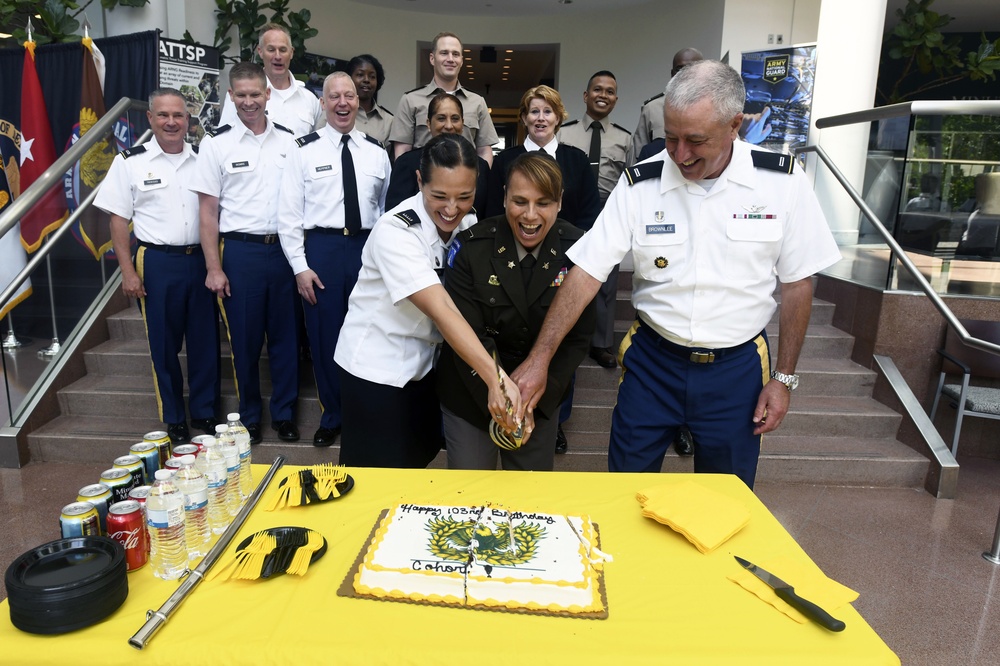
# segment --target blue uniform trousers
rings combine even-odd
[[[135,261],[137,271],[147,295],[139,301],[146,329],[152,363],[154,383],[160,419],[167,424],[186,422],[183,394],[183,378],[178,355],[186,338],[190,413],[191,419],[215,419],[219,405],[220,384],[219,334],[218,319],[214,296],[205,286],[206,272],[204,258],[200,247],[152,246],[142,244],[137,250]]]
[[[306,230],[304,246],[307,262],[324,286],[323,290],[315,288],[316,306],[302,301],[320,404],[322,409],[321,427],[330,428],[341,427],[341,392],[338,367],[334,360],[335,349],[348,308],[348,299],[356,283],[361,266],[361,255],[368,233],[346,237],[341,230]]]
[[[299,381],[297,309],[299,301],[294,276],[276,238],[269,244],[226,238],[219,243],[223,270],[229,279],[231,296],[220,299],[220,306],[229,333],[241,421],[245,423],[260,423],[262,418],[262,401],[260,388],[259,359],[266,338],[272,386],[270,416],[272,421],[294,420]]]
[[[694,469],[698,473],[734,473],[752,489],[760,450],[761,435],[753,435],[753,415],[759,395],[770,373],[767,339],[763,332],[751,341],[726,350],[715,350],[715,362],[701,363],[690,361],[690,350],[662,338],[638,319],[623,342],[621,356],[624,370],[612,423],[609,451],[609,470],[626,472],[656,472],[660,470],[665,453],[679,426],[687,424],[695,441]]]

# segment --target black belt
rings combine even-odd
[[[162,252],[173,254],[202,254],[202,249],[200,244],[186,245],[177,246],[171,245],[154,244],[139,240],[138,243],[140,246]]]
[[[278,234],[273,234],[259,235],[240,232],[225,232],[220,234],[220,237],[229,240],[237,240],[246,242],[250,242],[268,245],[278,243]]]
[[[318,233],[326,235],[330,235],[356,237],[368,235],[371,230],[369,229],[362,229],[357,232],[352,234],[347,228],[316,227],[306,230],[306,234],[314,233]]]
[[[663,337],[645,321],[637,315],[637,318],[653,337],[658,347],[680,358],[687,360],[692,363],[701,364],[712,363],[754,344],[759,335],[748,341],[732,347],[711,349],[705,348],[693,348],[675,343]]]

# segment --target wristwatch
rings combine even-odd
[[[795,390],[798,386],[799,382],[799,376],[796,374],[785,374],[775,370],[772,370],[770,374],[771,378],[785,385],[788,390],[791,391]]]

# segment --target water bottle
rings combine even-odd
[[[211,530],[214,534],[220,534],[225,531],[230,521],[227,505],[227,470],[224,456],[215,438],[209,438],[205,443],[197,458],[196,466],[205,476],[208,488],[208,523]]]
[[[240,459],[240,492],[243,502],[253,493],[253,481],[250,467],[251,463],[251,452],[250,435],[245,426],[241,423],[239,413],[228,413],[228,427],[236,442]]]
[[[188,554],[185,535],[184,504],[183,494],[172,479],[173,473],[169,470],[156,470],[155,481],[146,500],[146,510],[151,548],[150,559],[154,575],[165,580],[178,579],[187,570]]]
[[[185,528],[189,559],[195,559],[206,554],[209,549],[209,543],[211,539],[211,531],[208,524],[208,485],[204,474],[195,467],[195,456],[189,454],[181,457],[182,467],[176,471],[174,478],[176,485],[184,494]]]
[[[234,517],[239,511],[241,506],[240,481],[240,461],[238,448],[235,439],[229,431],[228,424],[219,424],[216,428],[216,436],[225,459],[227,471],[227,487],[226,506],[230,517]]]

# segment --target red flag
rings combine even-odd
[[[20,192],[26,191],[56,159],[55,148],[44,99],[35,65],[34,54],[35,42],[28,41],[24,43],[25,51],[22,84],[21,112],[20,179]],[[47,234],[56,229],[68,217],[62,186],[59,180],[21,219],[21,242],[29,253],[38,249]]]
[[[106,111],[100,79],[95,63],[95,56],[100,53],[90,37],[81,40],[84,47],[79,126],[79,137],[83,137],[99,119],[105,115]],[[109,135],[89,149],[78,164],[78,176],[79,180],[78,201],[82,202],[104,178],[116,154],[113,138]],[[82,213],[78,223],[81,238],[96,259],[100,259],[112,246],[110,234],[110,216],[92,205]]]

